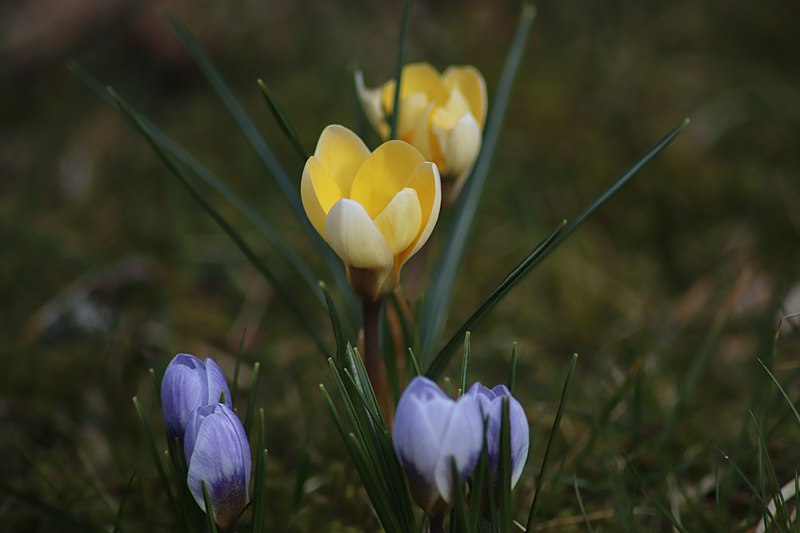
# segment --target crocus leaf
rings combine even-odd
[[[450,339],[431,362],[426,371],[426,375],[435,379],[441,374],[449,362],[453,351],[466,331],[470,330],[492,309],[496,306],[519,281],[563,242],[595,212],[603,205],[647,163],[659,153],[690,123],[686,118],[681,124],[676,127],[661,139],[638,160],[616,179],[604,192],[599,195],[574,219],[570,223],[565,222],[532,250],[505,278],[500,284]]]
[[[399,119],[399,112],[402,77],[402,73],[404,64],[405,48],[405,44],[407,37],[412,0],[405,0],[403,15],[398,42],[398,51],[396,71],[396,82],[393,100],[392,115],[390,119],[390,139],[397,139],[397,130]]]
[[[160,454],[157,450],[157,446],[149,423],[146,417],[139,401],[137,397],[133,397],[133,404],[145,435],[145,439],[163,488],[166,492],[168,501],[171,509],[177,513],[178,509],[176,502],[171,489],[171,484],[161,463]],[[180,517],[175,516],[180,524]]]
[[[297,305],[296,298],[287,291],[284,285],[266,264],[258,256],[239,233],[227,221],[186,174],[180,169],[162,147],[157,140],[150,136],[143,124],[138,113],[131,107],[113,90],[109,88],[109,93],[119,107],[148,142],[170,172],[177,177],[194,198],[215,221],[253,265],[271,284],[273,288],[286,304],[289,309],[296,318],[305,328],[317,347],[322,353],[326,355],[327,349],[307,318]]]
[[[487,123],[481,151],[463,191],[459,196],[455,212],[426,295],[420,326],[420,358],[424,369],[430,365],[434,346],[443,331],[456,278],[466,244],[482,193],[509,99],[512,85],[522,57],[524,49],[535,18],[535,8],[531,5],[525,5],[503,69],[498,87]]]
[[[462,363],[461,378],[458,393],[459,396],[465,393],[467,389],[468,369],[469,365],[470,353],[470,332],[466,332],[464,339],[463,359]]]
[[[243,425],[246,433],[249,434],[252,422],[256,409],[257,393],[259,378],[260,363],[256,361],[253,366],[252,375],[248,400],[246,416]]]
[[[137,114],[143,129],[168,153],[177,160],[184,164],[199,178],[224,198],[261,234],[277,253],[304,281],[318,301],[322,301],[317,290],[318,277],[311,270],[307,264],[264,219],[226,184],[198,160],[187,150],[167,135],[141,114]],[[111,105],[118,109],[119,107],[106,88],[77,63],[71,62],[69,68],[84,84]]]
[[[536,486],[528,517],[526,528],[526,533],[533,531],[534,523],[538,507],[541,488],[545,479],[545,474],[550,455],[566,404],[570,389],[575,369],[577,363],[578,355],[574,354],[570,363],[554,421],[553,422],[545,449],[544,454],[540,468]]]
[[[201,482],[204,501],[206,509],[207,525],[209,533],[217,533],[217,529],[216,522],[214,518],[214,513],[211,499],[208,490],[207,485],[205,480],[202,480]]]
[[[311,154],[305,148],[296,130],[286,116],[272,92],[260,78],[257,83],[274,117],[278,123],[285,136],[289,139],[303,164]]]
[[[260,133],[243,106],[199,45],[185,26],[173,16],[167,14],[166,19],[172,29],[203,73],[247,138],[266,167],[270,172],[290,205],[309,233],[318,251],[322,256],[342,293],[346,299],[347,307],[352,316],[357,316],[357,303],[346,281],[341,264],[313,228],[307,218],[301,203],[298,185],[292,181]]]
[[[503,531],[510,532],[512,523],[511,494],[511,426],[509,410],[509,398],[505,395],[501,401],[501,416],[500,439],[499,443],[500,455],[499,483],[500,489],[500,508],[501,522],[503,526]],[[540,484],[543,478],[539,478]]]

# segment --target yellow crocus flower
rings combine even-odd
[[[373,302],[397,287],[401,266],[426,243],[438,218],[441,201],[441,186],[439,173],[435,164],[428,162],[418,150],[406,142],[395,140],[384,143],[372,153],[357,135],[343,126],[330,125],[322,132],[313,155],[307,160],[302,175],[301,196],[305,211],[313,226],[347,266],[348,279],[358,294]]]
[[[400,94],[400,114],[398,118],[397,134],[399,138],[412,144],[420,150],[427,160],[435,162],[440,170],[446,193],[444,201],[453,201],[458,194],[479,153],[487,107],[487,94],[485,82],[479,71],[471,66],[450,66],[441,74],[429,64],[424,62],[404,65]],[[384,140],[390,135],[390,119],[392,115],[396,82],[391,80],[373,90],[364,85],[363,75],[360,71],[355,74],[358,93],[367,117]]]

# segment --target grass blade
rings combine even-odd
[[[503,532],[510,532],[512,524],[511,477],[511,450],[510,427],[509,404],[508,397],[503,395],[501,407],[500,456],[499,480],[500,509],[502,528]]]
[[[420,356],[423,367],[427,367],[430,362],[434,345],[438,340],[444,328],[455,282],[461,262],[465,246],[481,196],[491,161],[497,142],[509,99],[512,85],[522,57],[535,17],[535,8],[527,3],[524,8],[504,66],[488,120],[481,150],[472,172],[459,198],[456,211],[434,272],[431,278],[423,309],[420,327]]]
[[[258,130],[255,124],[229,86],[185,26],[176,17],[166,13],[165,18],[173,31],[220,98],[259,156],[272,175],[287,200],[298,216],[302,219],[306,218],[300,199],[297,186],[290,179],[288,175]]]
[[[507,385],[511,394],[513,395],[515,384],[516,378],[517,356],[517,342],[515,341],[512,346],[512,350],[509,370],[508,385]]]
[[[480,320],[500,302],[502,298],[530,269],[543,256],[562,230],[563,224],[535,247],[531,253],[508,274],[501,284],[497,287],[486,301],[476,310],[450,339],[431,362],[425,373],[429,377],[436,380],[444,370],[449,362],[457,345],[464,337]]]
[[[190,33],[181,22],[167,13],[167,22],[205,76],[247,138],[266,167],[270,172],[290,205],[308,232],[345,298],[350,316],[357,316],[358,305],[346,281],[341,264],[312,226],[306,215],[300,199],[298,184],[292,182],[284,169],[233,92]]]
[[[402,73],[404,64],[405,48],[405,44],[407,37],[412,0],[406,0],[405,2],[399,37],[396,73],[395,80],[396,80],[393,98],[393,103],[392,114],[390,118],[390,139],[396,139],[399,116],[400,99],[402,79]]]
[[[155,139],[150,136],[140,119],[140,115],[123,100],[113,89],[109,89],[109,93],[123,112],[149,143],[153,149],[171,173],[177,177],[194,198],[237,246],[252,264],[271,284],[274,290],[279,294],[295,317],[305,328],[321,352],[325,355],[327,350],[321,339],[297,305],[294,296],[288,293],[285,287],[266,264],[255,253],[242,237],[227,221],[194,184],[178,167]]]
[[[800,414],[789,396],[780,383],[774,375],[759,357],[757,360],[779,391],[785,400],[791,411],[794,417],[796,423],[800,426]]]
[[[567,375],[556,414],[547,443],[537,479],[537,483],[529,512],[526,529],[526,533],[533,531],[533,526],[538,508],[540,491],[544,481],[546,469],[554,440],[558,430],[563,413],[565,409],[567,400],[578,358],[578,354],[574,354],[570,363]]]
[[[139,401],[137,397],[133,397],[133,404],[142,427],[145,433],[148,448],[156,468],[159,478],[166,493],[170,508],[177,512],[178,508],[170,486],[169,480],[164,469],[161,461],[159,452],[157,451],[155,439],[149,424]]]
[[[437,354],[426,371],[429,377],[436,379],[448,364],[457,341],[467,330],[472,330],[477,322],[500,302],[503,298],[533,267],[537,265],[562,243],[596,211],[603,205],[639,171],[642,167],[659,153],[690,123],[686,118],[682,123],[672,130],[647,151],[644,155],[613,182],[604,192],[599,195],[571,222],[564,224],[545,239],[520,263],[513,269],[503,281]]]
[[[589,533],[594,533],[590,518],[587,514],[582,498],[578,484],[577,477],[573,475],[573,483],[576,499],[582,516],[584,520],[584,523]]]
[[[261,78],[256,81],[273,115],[283,132],[290,141],[298,154],[300,160],[303,165],[311,154],[304,146],[297,132],[288,119],[278,103],[272,92],[263,81]]]
[[[206,508],[206,519],[207,526],[209,533],[217,533],[217,528],[211,499],[208,491],[206,481],[201,479],[201,483],[205,506]]]
[[[259,378],[260,362],[255,362],[253,367],[252,376],[248,400],[247,411],[246,416],[243,422],[245,431],[249,436],[252,422],[256,409],[256,401]]]
[[[466,387],[468,374],[468,370],[470,355],[470,332],[466,332],[464,340],[464,347],[462,367],[460,384],[458,392],[459,397],[466,392]]]

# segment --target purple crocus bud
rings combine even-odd
[[[224,403],[231,408],[231,394],[223,372],[213,359],[207,358],[204,362],[191,354],[178,354],[172,359],[165,372],[161,386],[162,409],[169,437],[183,439],[187,422],[191,414],[196,408],[207,405],[215,404],[221,401],[221,395],[224,391]]]
[[[462,481],[471,475],[479,459],[482,447],[483,422],[478,401],[473,396],[462,396],[457,402],[450,398],[429,378],[417,377],[411,381],[398,402],[393,431],[394,448],[408,477],[411,493],[416,502],[429,516],[436,517],[446,512],[453,503],[452,470],[453,460]]]
[[[486,433],[486,438],[490,469],[493,479],[497,479],[500,461],[500,441],[502,414],[502,398],[507,396],[509,405],[511,468],[511,488],[515,486],[520,477],[528,455],[529,447],[529,425],[524,411],[521,405],[511,394],[508,388],[503,384],[490,389],[476,381],[467,392],[466,396],[475,398],[479,401],[483,414],[487,418]]]
[[[188,467],[187,485],[197,504],[206,512],[206,509],[202,486],[204,480],[209,494],[216,522],[225,529],[233,525],[247,504],[252,465],[249,445],[245,431],[237,415],[223,403],[212,405],[202,406],[194,410],[187,424],[184,442],[184,453]]]

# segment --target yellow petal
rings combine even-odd
[[[435,164],[428,162],[424,162],[418,165],[407,181],[405,186],[416,191],[421,211],[421,221],[419,233],[406,250],[397,257],[394,268],[398,269],[425,244],[433,230],[439,215],[441,203],[441,183],[439,173]]]
[[[474,66],[450,66],[445,71],[442,78],[449,89],[457,88],[465,97],[470,106],[470,110],[482,128],[485,122],[487,107],[487,93],[485,81],[480,72]]]
[[[459,89],[453,89],[447,102],[444,106],[440,106],[435,109],[431,117],[431,123],[441,129],[452,129],[461,117],[470,112],[469,104]]]
[[[465,113],[451,129],[447,130],[438,128],[435,123],[432,128],[442,152],[442,156],[446,163],[446,169],[442,171],[447,177],[457,180],[462,180],[471,169],[478,155],[481,144],[481,129],[478,123],[471,113]]]
[[[325,239],[341,259],[348,265],[355,268],[373,270],[382,272],[390,269],[393,263],[393,256],[385,239],[365,210],[358,202],[350,199],[342,199],[331,208],[325,223]]]
[[[407,64],[403,69],[400,95],[401,99],[413,93],[424,93],[429,100],[439,105],[443,104],[447,101],[449,92],[438,71],[427,62]],[[396,81],[392,80],[384,85],[381,96],[384,109],[387,114],[392,114]]]
[[[428,116],[432,107],[427,96],[422,93],[412,93],[405,97],[401,101],[400,114],[397,129],[398,137],[402,139],[412,136],[415,129],[420,125],[427,126],[428,120]]]
[[[358,95],[365,114],[372,125],[382,138],[387,138],[389,134],[389,127],[387,123],[381,103],[381,88],[367,88],[364,82],[363,74],[360,70],[355,73],[355,82]]]
[[[405,188],[397,193],[384,210],[375,218],[374,222],[378,229],[386,240],[393,255],[397,255],[408,247],[418,235],[421,227],[422,216],[420,203],[416,191],[411,188]]]
[[[340,125],[329,125],[323,131],[318,141],[314,156],[320,164],[337,184],[344,198],[349,196],[351,185],[358,169],[371,153],[360,138],[350,130]]]
[[[360,167],[355,178],[352,183],[350,198],[360,203],[372,219],[376,218],[382,212],[397,193],[404,188],[406,182],[414,170],[424,159],[419,150],[404,142],[397,140],[393,140],[385,143],[376,149]]]
[[[327,212],[341,196],[338,186],[330,177],[325,169],[321,167],[318,161],[312,156],[307,161],[303,171],[301,182],[301,199],[306,213],[313,226],[320,235],[324,237],[325,220]],[[317,185],[315,189],[315,180]]]

